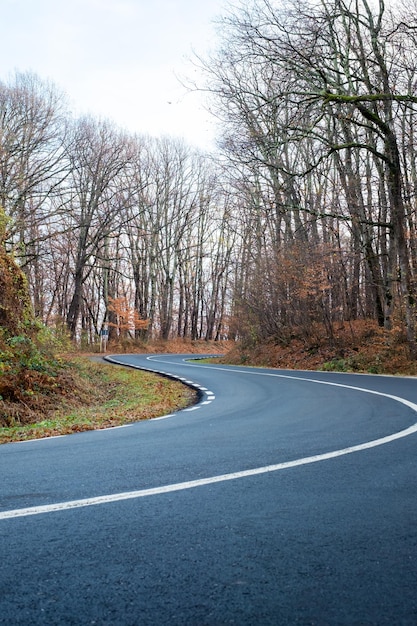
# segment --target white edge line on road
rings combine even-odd
[[[153,418],[152,417],[150,421],[158,421],[162,420],[167,419],[174,416],[176,414],[168,414],[159,417]]]
[[[353,453],[377,447],[408,436],[417,432],[417,422],[411,426],[405,429],[387,436],[357,445],[321,454],[276,464],[211,477],[153,488],[100,496],[96,497],[6,511],[0,512],[0,520],[9,519],[85,507],[162,494],[248,477],[259,475],[314,463],[340,457]],[[295,376],[270,372],[262,372],[228,369],[230,371],[259,375],[280,377],[345,388],[388,398],[398,402],[410,408],[417,413],[417,404],[397,396],[354,386],[309,378],[302,378]],[[210,367],[210,369],[218,369],[224,371],[223,368]]]
[[[0,520],[2,520],[67,510],[116,502],[120,501],[170,493],[222,482],[264,474],[301,466],[335,458],[383,445],[417,432],[417,423],[406,429],[385,437],[361,444],[330,452],[272,465],[195,480],[158,487],[101,496],[46,505],[25,508],[0,512]],[[417,405],[414,405],[413,409],[417,411]]]
[[[232,372],[247,375],[252,375],[274,377],[309,382],[317,384],[339,387],[388,398],[401,403],[411,408],[417,412],[417,404],[397,396],[378,391],[346,384],[327,381],[301,376],[296,376],[288,374],[283,374],[272,372],[257,371],[255,368],[247,370],[234,368],[230,366],[222,367],[211,366],[205,364],[203,369],[212,369],[220,371]],[[198,365],[187,363],[183,363],[182,365],[190,367],[199,367]],[[157,356],[153,357],[148,357],[149,360],[156,360]]]

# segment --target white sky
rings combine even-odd
[[[50,79],[69,96],[72,111],[76,114],[88,113],[111,119],[119,126],[132,132],[147,133],[158,136],[165,134],[184,138],[188,143],[209,149],[213,147],[216,123],[204,109],[202,94],[187,93],[175,76],[193,76],[196,70],[189,60],[194,50],[203,56],[208,50],[216,48],[216,30],[213,20],[226,12],[227,0],[0,0],[1,39],[0,80],[7,81],[15,71],[34,71],[42,80]]]

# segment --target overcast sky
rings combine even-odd
[[[33,71],[42,79],[50,79],[69,96],[72,110],[77,114],[89,113],[111,119],[119,126],[134,132],[184,137],[189,143],[208,149],[213,145],[214,123],[204,109],[202,95],[187,94],[175,76],[193,75],[196,70],[189,61],[193,49],[204,56],[207,51],[216,47],[216,28],[212,21],[226,12],[227,0],[0,0],[0,8],[2,53],[0,57],[0,79],[6,82],[15,71]]]

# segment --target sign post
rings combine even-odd
[[[100,352],[106,352],[107,345],[109,334],[109,332],[108,328],[102,328],[102,329],[100,333]]]

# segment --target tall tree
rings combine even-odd
[[[317,3],[296,0],[284,6],[265,0],[258,0],[249,7],[237,11],[224,21],[224,46],[217,57],[205,64],[210,90],[217,95],[219,109],[230,129],[224,144],[226,151],[237,162],[268,174],[274,208],[282,207],[282,224],[289,242],[295,233],[306,237],[305,222],[299,220],[299,211],[316,215],[319,220],[325,214],[346,222],[348,217],[357,250],[362,249],[369,269],[368,276],[375,285],[374,295],[379,321],[390,328],[394,304],[398,312],[403,312],[411,357],[417,357],[415,334],[415,289],[409,231],[412,220],[406,192],[406,176],[408,157],[402,149],[404,118],[414,117],[417,103],[416,87],[409,79],[411,58],[417,22],[409,18],[407,22],[397,13],[388,14],[382,0],[371,5],[365,0],[322,0]],[[344,203],[337,202],[339,214],[323,205],[312,210],[307,204],[306,183],[315,168],[318,172],[323,164],[331,168],[338,167],[333,180],[344,194]],[[351,170],[354,182],[347,184],[341,163]],[[401,298],[397,299],[397,285]]]
[[[68,179],[68,197],[76,242],[74,249],[74,263],[72,296],[66,319],[72,337],[76,338],[83,300],[83,286],[93,266],[93,261],[97,256],[103,241],[116,227],[119,206],[117,200],[120,189],[117,183],[124,184],[123,171],[131,160],[130,144],[124,135],[107,122],[96,121],[91,118],[82,118],[74,124],[72,139],[68,147],[68,156],[70,164],[70,175]]]

